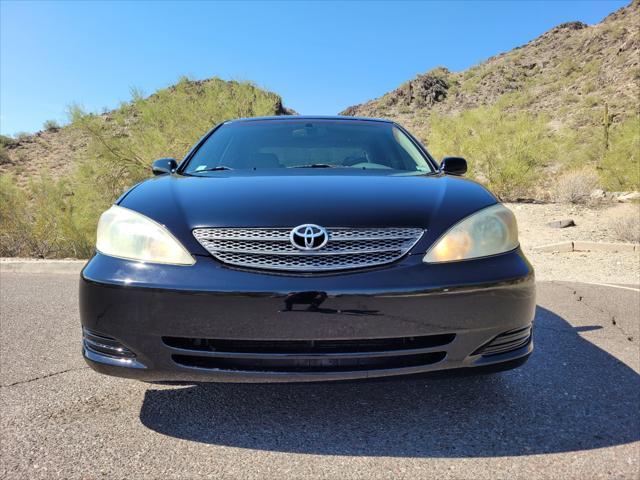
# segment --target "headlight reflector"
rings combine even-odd
[[[98,222],[96,248],[102,254],[127,259],[158,263],[181,265],[193,265],[195,260],[175,237],[163,226],[143,215],[129,209],[114,205],[102,214]]]
[[[443,235],[429,250],[422,261],[429,263],[449,262],[489,256],[510,251],[518,247],[518,241],[517,224],[514,214],[502,204],[497,204],[481,210],[462,220]]]

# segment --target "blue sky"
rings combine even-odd
[[[353,2],[343,3],[321,2],[131,2],[57,2],[0,1],[0,133],[5,134],[39,130],[46,119],[65,122],[67,106],[78,102],[91,112],[113,107],[130,98],[130,87],[137,87],[147,94],[171,84],[184,75],[199,79],[216,76],[227,79],[250,80],[283,96],[285,104],[304,114],[334,114],[346,107],[379,96],[418,74],[440,65],[459,71],[495,54],[523,44],[560,23],[577,19],[591,25],[629,1],[561,1]]]

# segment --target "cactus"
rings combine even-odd
[[[609,113],[608,103],[605,101],[604,107],[604,111],[602,124],[604,129],[603,147],[603,152],[606,153],[609,149],[609,130],[613,120],[614,115]]]

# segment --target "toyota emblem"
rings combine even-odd
[[[329,239],[328,231],[324,228],[314,224],[303,224],[292,229],[290,233],[290,241],[293,246],[300,250],[306,251],[317,250],[325,246]]]

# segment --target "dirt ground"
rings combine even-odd
[[[527,256],[536,269],[536,278],[540,280],[552,280],[624,284],[640,284],[640,251],[611,253],[612,252],[536,252],[531,249],[538,246],[567,241],[620,242],[613,225],[620,218],[640,217],[640,204],[605,204],[597,207],[561,204],[506,204],[517,216],[521,244]],[[573,219],[576,226],[561,229],[548,226],[549,221]]]

